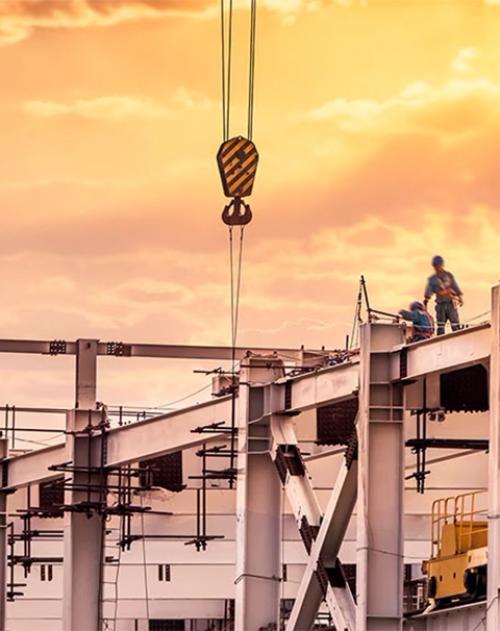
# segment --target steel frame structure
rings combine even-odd
[[[498,631],[500,622],[500,285],[492,289],[492,322],[416,344],[406,346],[401,325],[375,322],[362,325],[360,357],[338,365],[323,367],[297,377],[285,377],[283,358],[303,361],[304,353],[327,357],[329,352],[291,349],[237,349],[237,358],[246,358],[241,367],[238,406],[236,610],[235,631],[256,631],[279,624],[279,585],[281,577],[279,513],[281,487],[285,491],[309,558],[286,630],[295,631],[311,628],[321,602],[325,601],[337,628],[353,631],[384,631],[402,629],[403,546],[404,422],[406,386],[428,376],[480,363],[489,368],[490,397],[489,462],[489,547],[487,631]],[[232,349],[216,347],[190,347],[100,342],[96,340],[54,341],[0,340],[0,353],[71,354],[76,356],[75,408],[68,412],[66,443],[9,458],[5,438],[1,442],[2,485],[0,489],[0,554],[7,558],[6,514],[9,494],[21,488],[57,477],[52,466],[71,461],[77,478],[80,471],[102,476],[119,466],[198,445],[207,439],[191,430],[231,418],[231,396],[114,429],[104,429],[106,440],[105,462],[99,463],[102,417],[96,401],[97,363],[98,356],[177,358],[230,360]],[[64,563],[63,628],[78,631],[99,630],[103,535],[103,516],[70,509],[64,516]],[[293,417],[305,411],[355,397],[359,397],[357,433],[352,439],[325,512],[321,510],[294,433]],[[357,501],[357,606],[346,582],[337,555]],[[65,504],[76,507],[84,500],[77,486],[66,490]],[[5,631],[5,598],[0,598],[0,631]],[[6,593],[5,561],[0,572],[0,592]],[[224,438],[215,431],[210,438]]]

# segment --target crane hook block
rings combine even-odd
[[[225,197],[242,198],[247,197],[251,195],[253,187],[259,156],[256,148],[253,142],[241,136],[237,136],[226,141],[221,146],[217,155],[217,161],[220,173],[224,191]]]
[[[241,198],[235,197],[224,209],[222,215],[222,219],[225,224],[229,226],[239,225],[242,226],[247,225],[252,219],[252,213],[249,205],[244,202]]]

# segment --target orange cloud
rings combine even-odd
[[[205,0],[142,0],[3,0],[0,7],[0,44],[13,44],[26,39],[38,28],[51,29],[62,28],[108,27],[132,21],[163,18],[168,16],[197,17],[213,14],[213,2]]]
[[[31,115],[46,118],[73,115],[91,119],[97,119],[113,121],[131,118],[161,118],[171,116],[171,111],[166,107],[153,99],[130,96],[111,96],[89,99],[80,99],[67,103],[48,101],[30,101],[24,104],[24,110]]]
[[[3,0],[0,9],[0,45],[14,44],[25,40],[37,29],[47,29],[94,28],[109,27],[132,21],[162,19],[168,17],[206,18],[218,16],[219,4],[217,0]],[[334,5],[347,7],[356,5],[365,6],[368,0],[263,0],[262,6],[271,11],[292,15],[300,11],[315,11],[330,5]],[[251,0],[235,0],[235,8],[248,10]]]

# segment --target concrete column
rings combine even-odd
[[[7,591],[6,587],[7,577],[7,552],[8,548],[7,543],[7,493],[0,491],[0,631],[6,631],[6,603]],[[0,438],[0,459],[5,459],[8,455],[8,438]],[[2,467],[8,465],[4,464]]]
[[[357,550],[357,608],[356,631],[399,631],[402,627],[403,579],[404,575],[403,548],[404,435],[403,428],[403,390],[401,385],[390,381],[390,350],[403,342],[403,334],[400,326],[389,324],[369,323],[361,326],[360,404],[358,422],[359,455],[358,460]]]
[[[492,338],[489,372],[489,444],[488,467],[489,510],[488,535],[488,565],[487,588],[487,631],[498,631],[500,627],[500,488],[500,286],[495,286],[492,291],[492,307],[491,316]]]
[[[282,362],[274,358],[251,357],[243,360],[238,401],[238,440],[237,515],[236,538],[237,542],[235,631],[256,631],[274,624],[278,628],[279,617],[281,564],[280,551],[280,481],[270,455],[271,441],[269,422],[271,410],[265,410],[265,385],[283,376]]]
[[[100,612],[100,597],[104,522],[102,517],[94,512],[66,511],[64,519],[64,573],[63,596],[63,629],[74,631],[95,631],[99,630]],[[90,424],[97,425],[101,418],[101,413],[96,411],[96,384],[97,340],[78,340],[76,378],[76,408],[68,414],[67,423],[68,430],[75,433],[67,434],[66,447],[66,460],[76,467],[86,468],[99,465],[98,456],[89,451],[88,435],[78,434]],[[65,493],[65,504],[76,506],[81,503],[88,501],[89,497],[85,490],[69,488]],[[83,470],[70,472],[74,483],[83,485],[99,483],[98,476]],[[97,497],[97,493],[90,493],[90,500],[94,501]]]

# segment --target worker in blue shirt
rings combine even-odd
[[[400,310],[399,315],[406,320],[412,322],[413,326],[413,335],[409,342],[416,342],[431,338],[433,336],[435,327],[433,318],[426,310],[425,306],[420,301],[415,301],[410,304],[409,309],[411,310]]]
[[[444,260],[442,256],[437,255],[432,259],[432,263],[435,273],[428,278],[424,296],[424,305],[426,306],[432,295],[436,294],[436,306],[437,334],[442,335],[445,331],[445,325],[449,321],[453,331],[459,330],[460,326],[459,316],[457,307],[463,305],[463,295],[452,273],[449,272],[444,269]]]

